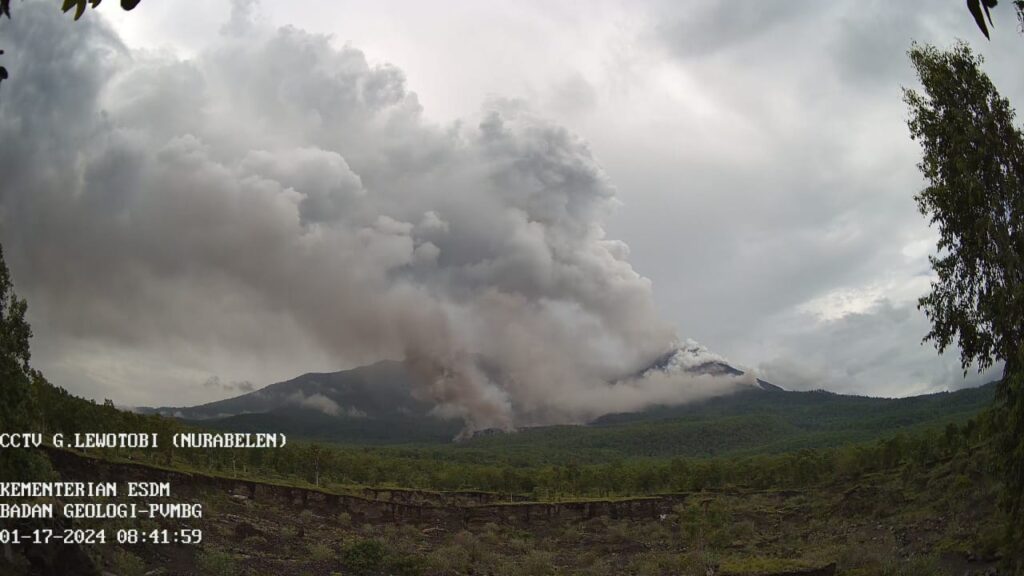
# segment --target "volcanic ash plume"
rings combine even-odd
[[[631,269],[625,244],[606,238],[602,223],[616,200],[607,178],[579,138],[508,103],[490,106],[475,125],[436,126],[424,120],[415,94],[406,89],[403,74],[393,66],[371,66],[355,48],[336,49],[327,38],[288,27],[262,31],[237,11],[218,44],[192,59],[127,49],[95,13],[72,26],[47,2],[27,2],[6,30],[11,78],[0,94],[0,142],[0,165],[3,238],[43,332],[90,342],[114,359],[133,353],[170,362],[210,363],[213,356],[251,357],[314,346],[347,365],[387,358],[406,358],[422,385],[415,393],[436,403],[438,413],[463,419],[469,430],[585,420],[607,412],[682,401],[729,389],[734,381],[701,379],[681,371],[631,377],[675,346],[674,331],[655,314],[649,281]]]

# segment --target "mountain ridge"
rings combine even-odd
[[[641,411],[605,414],[585,424],[529,427],[510,433],[485,430],[459,445],[461,450],[480,449],[529,453],[536,451],[573,458],[704,456],[738,453],[763,453],[838,445],[850,441],[865,441],[916,428],[962,423],[991,404],[994,385],[897,399],[838,394],[826,391],[790,391],[758,379],[756,384],[728,394],[682,404],[651,406]],[[351,445],[448,445],[462,429],[462,422],[437,417],[431,403],[415,398],[412,376],[400,361],[384,361],[354,369],[336,372],[311,372],[246,394],[193,407],[144,409],[212,429],[245,432],[274,431],[301,438]],[[723,362],[715,361],[686,368],[690,372],[736,376],[743,372]],[[665,368],[656,364],[648,370]]]

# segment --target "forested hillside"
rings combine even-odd
[[[640,412],[606,415],[586,425],[525,428],[515,432],[485,431],[451,448],[452,452],[479,450],[542,461],[572,458],[581,461],[600,461],[608,458],[745,455],[837,446],[846,443],[868,441],[903,431],[963,422],[992,402],[994,385],[901,399],[860,397],[819,391],[786,391],[774,386],[748,386],[735,393],[677,406],[656,406]],[[441,419],[431,412],[431,406],[414,398],[409,374],[399,362],[383,362],[342,372],[306,374],[244,395],[191,408],[163,408],[151,410],[205,428],[245,432],[274,431],[312,440],[349,445],[448,445],[459,432],[462,422]]]
[[[342,445],[293,440],[280,449],[172,449],[170,435],[196,426],[157,415],[142,415],[117,409],[110,402],[100,405],[71,395],[37,375],[33,382],[36,428],[48,432],[156,432],[164,439],[159,450],[91,450],[97,455],[169,468],[303,485],[333,486],[341,491],[366,486],[386,486],[436,490],[476,490],[518,494],[525,498],[542,500],[581,497],[628,496],[732,486],[757,488],[805,486],[890,468],[912,461],[921,466],[975,446],[987,446],[993,425],[988,414],[977,406],[991,391],[986,388],[900,401],[907,414],[937,412],[914,428],[875,433],[871,441],[851,441],[841,427],[823,436],[801,436],[798,427],[761,414],[743,416],[719,414],[688,422],[685,418],[584,427],[548,427],[507,434],[486,434],[464,443],[392,446]],[[782,450],[781,444],[764,443],[761,438],[773,433],[792,442],[829,439],[835,446]],[[764,424],[775,421],[774,429]]]
[[[994,385],[979,388],[900,399],[888,399],[838,395],[823,391],[795,392],[752,389],[694,404],[653,409],[641,413],[607,416],[586,427],[559,427],[527,429],[513,434],[491,434],[475,437],[464,447],[524,454],[543,452],[587,460],[597,460],[610,457],[648,457],[746,455],[774,453],[810,448],[822,448],[872,440],[904,432],[944,426],[949,423],[963,423],[992,403]]]

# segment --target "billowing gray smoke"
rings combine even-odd
[[[360,51],[333,48],[327,38],[288,28],[273,31],[256,28],[238,10],[219,44],[192,60],[128,50],[95,13],[73,26],[49,2],[26,2],[3,31],[12,78],[0,94],[0,157],[3,238],[40,326],[63,336],[143,352],[185,365],[211,347],[222,353],[287,346],[298,334],[345,364],[405,357],[423,383],[417,394],[436,403],[440,413],[465,420],[468,429],[586,420],[600,414],[719,393],[736,382],[670,373],[625,379],[674,346],[674,331],[655,315],[649,281],[631,269],[625,244],[607,239],[601,222],[615,203],[612,186],[578,137],[511,106],[496,104],[476,126],[437,127],[423,120],[416,96],[405,88],[402,72],[390,66],[370,66]],[[75,360],[54,352],[56,366]]]

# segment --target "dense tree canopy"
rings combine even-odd
[[[920,167],[929,185],[916,196],[919,208],[939,230],[939,256],[931,258],[937,277],[930,294],[919,301],[934,325],[927,337],[935,342],[940,351],[957,341],[965,370],[975,362],[981,370],[1000,360],[1010,363],[1024,341],[1024,229],[1024,138],[1014,124],[1014,111],[980,68],[981,58],[974,55],[966,44],[960,43],[947,53],[930,46],[915,46],[909,53],[925,90],[923,95],[908,89],[904,96],[911,110],[910,128],[912,137],[920,142],[925,152]]]
[[[24,299],[20,299],[16,294],[0,247],[0,433],[15,432],[26,432],[32,429],[34,411],[32,407],[32,373],[29,367],[29,340],[32,332],[24,317],[28,306]],[[0,477],[5,478],[23,477],[35,470],[39,463],[35,455],[23,450],[0,450]]]

